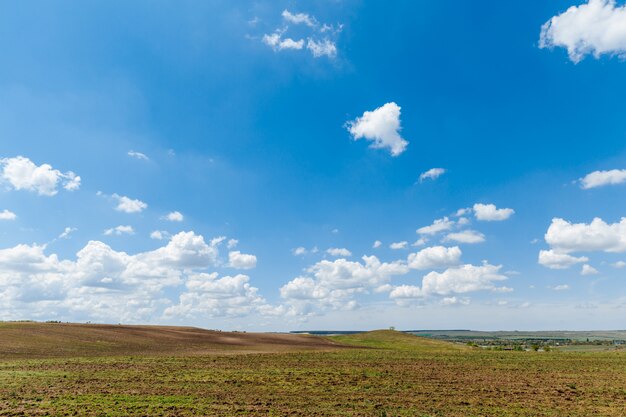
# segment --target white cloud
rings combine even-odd
[[[590,265],[588,264],[584,264],[581,269],[581,275],[586,276],[599,274],[599,271]]]
[[[380,149],[388,148],[392,156],[397,156],[404,152],[409,143],[400,136],[400,112],[401,108],[394,102],[390,102],[372,111],[368,111],[364,112],[363,116],[357,118],[353,121],[347,122],[346,126],[355,140],[363,138],[373,142],[369,147]]]
[[[452,247],[434,246],[432,247],[425,248],[415,253],[411,253],[408,257],[408,264],[409,268],[422,270],[427,269],[434,269],[448,267],[459,264],[462,253],[459,247]]]
[[[626,262],[624,261],[618,261],[610,265],[612,266],[612,267],[620,269],[626,267]]]
[[[380,240],[376,240],[371,247],[375,249],[380,247],[382,246],[382,242]]]
[[[120,225],[113,228],[107,229],[104,231],[104,235],[110,236],[111,235],[119,235],[117,236],[124,234],[134,234],[135,232],[132,226],[126,225]]]
[[[394,242],[389,245],[390,249],[394,250],[398,250],[407,249],[408,247],[408,242],[406,241],[403,241],[399,242]]]
[[[612,185],[621,184],[626,182],[626,170],[612,169],[614,170],[602,171],[595,171],[588,174],[584,177],[579,180],[581,184],[581,189],[589,189],[608,185]]]
[[[121,196],[117,194],[113,194],[113,198],[117,199],[118,203],[115,209],[122,212],[129,213],[138,213],[142,211],[148,207],[148,205],[142,201],[137,199],[132,199],[126,196]]]
[[[310,314],[315,308],[346,309],[351,309],[356,307],[355,295],[377,290],[389,282],[391,276],[407,274],[409,270],[403,262],[383,263],[375,256],[362,256],[363,263],[339,259],[333,261],[323,260],[306,269],[309,276],[298,276],[280,288],[281,297],[285,299],[298,314]]]
[[[227,247],[228,249],[232,249],[236,247],[239,243],[239,240],[232,238],[230,239],[229,239],[227,243]]]
[[[555,291],[562,291],[569,290],[570,288],[570,286],[566,284],[560,284],[562,285],[558,285],[550,288],[553,289]]]
[[[303,247],[298,247],[294,249],[293,248],[292,252],[294,256],[301,256],[307,254],[307,249]]]
[[[256,267],[257,261],[257,256],[249,254],[244,254],[239,251],[230,251],[228,257],[229,255],[229,266],[233,268],[242,269],[252,269]]]
[[[14,220],[18,217],[17,216],[14,212],[7,210],[9,209],[5,209],[1,212],[0,213],[0,220]]]
[[[80,186],[81,178],[71,171],[63,173],[57,169],[53,169],[49,164],[43,164],[38,166],[29,159],[21,156],[13,158],[6,158],[0,159],[0,179],[11,187],[16,190],[24,190],[36,192],[40,195],[53,196],[57,194],[59,185],[69,191],[77,190]]]
[[[431,225],[419,228],[416,232],[419,234],[423,234],[432,235],[436,234],[440,232],[451,230],[455,223],[453,220],[449,220],[448,216],[443,218],[435,220]]]
[[[326,56],[330,58],[334,58],[337,54],[337,48],[335,43],[329,39],[317,40],[309,38],[306,45],[308,50],[310,50],[313,56],[317,58],[319,57]]]
[[[576,257],[563,253],[559,253],[552,250],[541,250],[539,253],[538,263],[548,268],[553,269],[564,269],[568,268],[573,265],[580,263],[587,262],[589,259],[586,257]]]
[[[315,18],[305,13],[296,13],[294,14],[285,9],[281,15],[287,22],[295,24],[304,24],[312,28],[317,26],[317,22]]]
[[[465,231],[451,233],[447,234],[442,241],[447,242],[452,241],[460,243],[471,244],[481,243],[485,241],[485,237],[482,233],[472,230],[463,230]]]
[[[66,227],[62,233],[58,236],[58,239],[65,239],[69,238],[72,233],[78,230],[77,228],[71,227]]]
[[[424,276],[422,284],[422,291],[427,294],[447,295],[453,293],[463,293],[486,290],[495,291],[499,289],[493,283],[498,281],[507,280],[506,276],[500,273],[501,266],[496,266],[485,263],[480,266],[467,264],[456,267],[450,268],[441,273],[433,271]]]
[[[461,298],[454,296],[450,297],[446,297],[442,298],[441,303],[441,304],[445,306],[454,305],[469,305],[470,303],[470,299],[468,298]]]
[[[570,59],[574,62],[580,62],[587,54],[591,54],[597,58],[605,54],[622,57],[626,56],[626,6],[616,6],[616,0],[590,0],[585,4],[570,7],[563,13],[553,17],[541,27],[539,48],[566,47]]]
[[[474,213],[477,220],[484,221],[502,221],[507,219],[512,216],[516,212],[510,208],[503,208],[499,209],[493,204],[488,204],[476,203],[473,207]]]
[[[325,252],[330,255],[334,257],[349,257],[353,254],[348,249],[344,248],[330,248]]]
[[[555,251],[563,253],[586,251],[626,252],[626,218],[622,218],[619,223],[608,224],[599,218],[594,218],[590,224],[581,223],[573,224],[561,218],[554,218],[545,235],[545,240]]]
[[[181,222],[185,219],[184,218],[183,214],[177,211],[173,211],[162,217],[162,219],[169,221],[176,222]]]
[[[287,50],[299,50],[303,49],[304,45],[304,39],[296,40],[289,38],[282,38],[282,33],[278,32],[269,35],[265,34],[262,39],[265,44],[271,47],[276,51]]]
[[[131,150],[126,154],[129,156],[137,159],[142,160],[148,161],[149,159],[145,154],[135,151]]]
[[[424,237],[420,237],[420,238],[415,241],[415,242],[411,244],[411,246],[416,247],[423,246],[428,242],[428,238]]]
[[[501,266],[497,266],[491,265],[485,262],[482,266],[477,266],[469,264],[462,265],[449,268],[442,272],[437,272],[433,271],[424,276],[422,280],[422,287],[406,285],[395,287],[390,293],[390,298],[403,305],[407,300],[434,295],[448,296],[446,295],[482,291],[495,291],[493,292],[511,291],[506,287],[496,287],[495,282],[502,281],[507,279],[506,275],[500,273]]]
[[[447,171],[443,168],[432,168],[420,174],[419,179],[420,182],[430,179],[434,180],[442,175]]]
[[[56,254],[46,255],[44,246],[32,245],[22,245],[0,250],[0,317],[7,318],[42,317],[62,317],[66,320],[96,320],[108,322],[136,322],[159,321],[162,316],[186,318],[192,316],[200,316],[204,319],[221,316],[236,316],[244,313],[268,311],[266,304],[244,276],[218,278],[217,274],[208,274],[199,271],[217,264],[219,238],[207,244],[202,237],[191,232],[183,232],[174,236],[166,245],[155,250],[132,255],[117,251],[100,241],[91,241],[77,253],[76,260],[60,260]],[[184,290],[175,304],[170,297],[176,297],[171,291],[182,286]]]
[[[166,231],[155,230],[150,233],[150,238],[154,240],[162,240],[167,238],[171,235]]]

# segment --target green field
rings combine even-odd
[[[126,331],[119,330],[103,352],[92,347],[98,341],[92,339],[84,357],[76,349],[60,356],[45,353],[64,340],[50,336],[38,347],[14,328],[9,332],[0,325],[0,415],[183,416],[478,416],[626,416],[626,351],[596,352],[534,352],[492,351],[428,339],[391,331],[380,331],[329,338],[290,339],[293,335],[263,335],[218,332],[222,345],[216,347],[213,333],[187,329],[195,335],[195,347],[186,351],[183,344],[167,342],[168,347],[141,352],[122,338]],[[77,336],[90,329],[65,327],[62,333]],[[51,325],[38,325],[40,336],[59,330]],[[159,329],[151,329],[150,337],[158,341]],[[26,353],[22,354],[14,347],[20,344]],[[79,343],[75,338],[65,343]],[[150,342],[142,339],[146,349]]]

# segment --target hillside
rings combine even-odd
[[[164,355],[187,355],[211,353],[227,354],[231,353],[280,352],[300,350],[323,350],[343,347],[340,343],[316,336],[266,333],[223,332],[190,327],[114,325],[55,323],[14,322],[2,322],[0,326],[0,359],[93,356]]]
[[[392,330],[378,330],[347,335],[334,336],[327,338],[341,344],[374,348],[385,349],[407,350],[420,351],[455,351],[468,349],[466,346],[454,344],[447,342],[430,339]]]

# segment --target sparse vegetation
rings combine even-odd
[[[77,357],[77,350],[69,350],[65,357],[31,359],[34,347],[20,357],[14,352],[7,357],[4,342],[0,337],[0,416],[53,415],[123,416],[128,415],[173,416],[209,415],[214,416],[505,416],[624,416],[626,400],[626,351],[581,353],[557,352],[546,355],[528,351],[494,351],[427,339],[387,330],[325,339],[319,338],[321,345],[331,344],[332,351],[301,351],[302,345],[271,354],[263,353],[231,354],[250,352],[254,349],[230,349],[222,344],[222,350],[192,351],[163,351],[148,355],[135,352],[130,355]],[[225,338],[250,337],[254,334],[221,332]],[[271,352],[273,347],[256,345],[257,352]],[[341,349],[339,344],[353,346]]]

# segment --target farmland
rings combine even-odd
[[[112,416],[135,415],[189,416],[193,415],[242,416],[290,415],[301,416],[620,416],[626,415],[626,353],[622,350],[592,352],[570,351],[531,352],[495,351],[423,338],[392,331],[380,331],[324,338],[309,336],[210,332],[189,328],[75,325],[9,323],[0,325],[0,415],[75,415]],[[55,349],[58,344],[76,346],[63,350]]]

